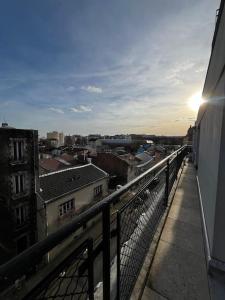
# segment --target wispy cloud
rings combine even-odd
[[[50,110],[57,113],[62,114],[64,114],[64,111],[63,110],[58,108],[50,107],[49,110]]]
[[[70,92],[71,92],[75,90],[75,87],[74,86],[70,86],[65,89]]]
[[[122,132],[169,134],[173,135],[186,133],[189,123],[193,123],[196,114],[187,105],[188,98],[202,87],[208,62],[212,35],[214,29],[215,12],[220,0],[197,0],[183,1],[173,0],[165,7],[165,1],[145,1],[141,4],[137,1],[124,0],[122,7],[120,0],[111,1],[109,5],[103,5],[101,0],[97,0],[88,5],[84,5],[78,1],[63,1],[59,21],[51,11],[58,11],[57,3],[53,0],[48,6],[40,4],[38,8],[42,19],[38,18],[35,7],[29,6],[30,19],[25,18],[23,23],[19,22],[18,15],[24,16],[27,11],[20,2],[12,12],[10,5],[5,1],[10,18],[6,14],[6,9],[0,10],[0,35],[5,37],[4,52],[0,57],[0,118],[6,117],[14,127],[33,127],[39,129],[42,134],[59,126],[58,130],[72,133],[74,127],[80,134],[87,134],[93,131],[108,134]],[[129,18],[124,17],[124,12],[129,4]],[[64,30],[57,30],[62,27],[61,21],[65,21],[63,25]],[[11,32],[12,23],[16,31]],[[103,13],[97,18],[100,9]],[[54,34],[49,38],[49,32]],[[43,37],[37,40],[37,36]]]
[[[82,105],[80,105],[76,107],[72,107],[71,110],[73,112],[79,113],[82,112],[91,112],[92,110],[92,108],[88,106]]]
[[[82,90],[86,91],[90,93],[102,93],[103,92],[102,88],[94,86],[89,86],[91,85],[87,86],[82,86],[81,89]]]

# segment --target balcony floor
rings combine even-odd
[[[187,163],[182,172],[173,201],[164,227],[162,233],[150,271],[150,273],[143,293],[142,300],[148,299],[159,300],[163,300],[167,299],[176,300],[192,299],[205,300],[210,299],[203,240],[197,184],[194,168],[192,164]]]

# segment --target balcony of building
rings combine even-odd
[[[209,285],[206,262],[204,247],[203,232],[201,221],[201,215],[196,175],[196,171],[191,163],[186,162],[178,182],[175,194],[172,201],[157,247],[147,278],[142,300],[149,299],[203,299],[205,300],[210,299]]]
[[[79,215],[69,224],[49,236],[4,265],[0,266],[1,295],[5,300],[10,299],[176,299],[210,299],[210,294],[204,247],[201,214],[194,166],[188,160],[188,147],[183,147],[114,193]]]

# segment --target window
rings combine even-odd
[[[59,206],[59,216],[62,216],[74,210],[74,199],[72,199],[70,200],[65,202],[60,205]]]
[[[100,185],[94,188],[94,195],[95,197],[102,194],[102,185]]]
[[[13,146],[13,160],[15,161],[19,161],[23,160],[24,156],[24,151],[25,145],[24,140],[13,140],[12,144]]]
[[[28,219],[29,215],[29,209],[28,205],[24,205],[24,206],[17,207],[15,210],[16,223],[17,225],[21,225],[25,223]]]
[[[14,193],[16,194],[23,193],[25,190],[25,175],[23,174],[17,174],[13,176],[13,177]]]

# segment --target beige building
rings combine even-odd
[[[56,131],[52,131],[54,132],[48,132],[47,135],[47,139],[50,140],[57,140],[58,144],[57,142],[57,146],[63,146],[64,144],[64,136],[63,132],[60,132],[60,133]]]
[[[59,140],[59,133],[56,131],[52,131],[54,132],[48,132],[47,135],[47,139],[55,139]]]
[[[89,165],[80,166],[46,174],[40,176],[40,191],[38,194],[38,214],[37,218],[38,230],[38,240],[41,240],[50,234],[58,230],[59,228],[68,223],[86,208],[105,197],[108,193],[108,174],[93,164],[87,164]],[[74,239],[75,235],[71,235],[73,236],[60,245],[49,253],[48,260],[49,261]],[[76,232],[76,235],[80,234],[82,232]]]
[[[64,136],[63,132],[60,132],[59,135],[59,146],[63,146],[64,144]]]

